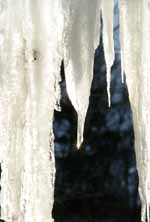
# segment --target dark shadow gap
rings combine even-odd
[[[104,222],[129,222],[140,221],[140,209],[138,191],[138,180],[135,157],[134,144],[134,137],[131,111],[128,97],[128,93],[126,85],[121,83],[120,68],[120,61],[116,60],[112,69],[112,80],[111,84],[112,104],[111,110],[108,107],[106,85],[106,77],[105,73],[106,69],[102,43],[95,53],[94,76],[91,91],[90,102],[85,124],[84,139],[81,149],[77,150],[75,145],[76,137],[77,115],[69,99],[66,90],[63,62],[61,68],[61,74],[62,80],[60,84],[62,92],[61,104],[62,108],[62,112],[55,112],[54,119],[55,149],[56,170],[55,193],[55,199],[53,211],[53,216],[56,222],[95,222],[99,221]],[[59,132],[61,128],[62,132]]]

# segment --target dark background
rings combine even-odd
[[[62,112],[55,111],[54,118],[55,149],[56,165],[55,200],[53,214],[56,222],[129,222],[140,221],[140,202],[138,194],[138,179],[135,156],[134,143],[134,136],[132,118],[132,114],[129,101],[126,83],[122,84],[121,79],[120,54],[119,37],[118,10],[116,5],[115,9],[114,26],[115,54],[115,61],[112,68],[111,91],[111,97],[112,107],[108,108],[106,85],[106,69],[103,49],[102,38],[100,44],[95,53],[94,64],[94,77],[91,90],[90,102],[85,125],[84,140],[81,149],[77,150],[76,145],[77,115],[69,99],[66,91],[64,67],[62,61],[61,74],[62,80],[60,84],[62,94],[61,101]]]

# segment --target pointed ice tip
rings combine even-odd
[[[110,88],[111,82],[111,66],[109,65],[107,65],[107,71],[106,75],[107,81],[107,90],[108,102],[108,106],[110,109],[111,105],[111,92]]]
[[[78,119],[77,134],[77,149],[80,149],[83,141],[83,137],[84,127],[85,119],[85,115],[83,115],[80,113],[78,113]]]
[[[111,98],[109,93],[108,96],[108,108],[111,108]]]
[[[79,145],[77,142],[77,149],[78,151],[81,147],[81,142]]]
[[[77,142],[77,149],[79,150],[81,147],[81,145],[83,141],[83,134],[79,133],[79,129],[78,129]]]
[[[110,88],[109,85],[107,89],[108,101],[108,107],[111,108],[111,99]]]

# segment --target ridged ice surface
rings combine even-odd
[[[83,140],[83,133],[86,114],[88,107],[91,84],[93,76],[93,72],[94,52],[99,43],[100,17],[100,8],[103,21],[103,41],[107,72],[107,83],[108,101],[109,107],[111,103],[110,85],[111,79],[111,68],[114,61],[113,18],[114,0],[42,0],[0,0],[0,150],[0,159],[2,167],[2,176],[1,183],[2,187],[1,198],[2,211],[1,216],[7,222],[45,222],[52,221],[51,212],[53,204],[54,184],[54,178],[55,174],[52,125],[54,108],[60,108],[57,106],[60,96],[59,82],[60,80],[60,68],[62,60],[64,61],[65,75],[68,94],[72,103],[76,110],[78,115],[78,130],[77,147],[79,148]],[[150,0],[119,0],[121,57],[122,61],[122,77],[125,71],[133,115],[135,136],[135,144],[137,164],[139,176],[139,189],[142,205],[142,222],[149,221],[150,187],[150,113],[149,109],[150,105],[150,64],[149,60],[150,56]]]
[[[135,146],[136,154],[137,166],[139,177],[139,192],[141,200],[142,206],[142,221],[150,221],[149,213],[150,199],[150,109],[150,96],[149,98],[150,90],[150,64],[149,60],[150,56],[150,0],[136,1],[131,1],[119,0],[120,18],[120,32],[122,65],[122,69],[125,71],[131,105],[133,113],[133,117],[135,137]]]
[[[2,175],[1,184],[2,182],[1,205],[2,209],[1,216],[5,221],[10,222],[14,221],[19,222],[28,222],[32,221],[41,222],[48,222],[51,218],[50,214],[53,205],[54,169],[53,145],[49,146],[52,140],[52,124],[55,99],[55,83],[60,70],[61,59],[57,56],[59,46],[57,38],[59,28],[53,23],[57,21],[56,17],[58,10],[57,1],[43,1],[41,5],[40,1],[21,0],[17,1],[8,0],[2,2],[4,6],[0,16],[3,20],[0,24],[0,28],[4,36],[4,41],[0,49],[1,54],[0,93],[0,127],[2,130],[0,133],[0,145],[2,150],[1,155]],[[51,8],[54,8],[50,14]]]
[[[1,0],[0,3],[0,149],[0,158],[2,169],[2,176],[1,183],[2,187],[1,198],[1,208],[2,206],[1,218],[8,222],[48,222],[52,221],[51,212],[53,204],[55,166],[54,165],[53,138],[52,130],[53,112],[60,97],[59,80],[60,82],[60,68],[62,60],[64,60],[67,88],[70,99],[78,114],[78,147],[81,145],[85,118],[87,111],[93,72],[94,53],[99,41],[100,1],[96,0],[91,1],[83,0],[79,1],[55,0],[35,0]]]

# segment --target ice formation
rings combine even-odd
[[[1,128],[0,137],[2,176],[1,183],[2,187],[1,200],[1,205],[2,209],[1,216],[6,222],[14,221],[19,222],[35,221],[39,222],[48,221],[53,204],[53,182],[54,168],[53,145],[49,146],[52,139],[52,127],[53,109],[55,101],[55,84],[57,73],[59,73],[59,69],[57,53],[57,28],[55,28],[54,21],[56,18],[56,9],[58,12],[58,6],[52,1],[50,6],[46,0],[41,5],[40,1],[21,0],[17,1],[8,0],[6,1],[1,1],[1,21],[0,23],[3,40],[1,47],[1,59],[0,92],[0,115],[1,121],[0,126]],[[53,6],[53,10],[50,14],[51,8]]]
[[[131,1],[121,0],[119,1],[120,19],[120,35],[122,64],[122,68],[125,72],[129,92],[129,96],[133,114],[134,129],[135,135],[135,146],[136,154],[137,166],[139,177],[139,192],[141,200],[142,206],[142,221],[150,221],[149,213],[150,197],[150,146],[149,148],[150,140],[150,96],[149,98],[150,90],[150,61],[149,63],[150,55],[150,0]]]
[[[93,77],[93,70],[94,56],[95,50],[99,43],[100,17],[100,0],[94,0],[91,5],[91,0],[78,0],[74,1],[70,0],[65,0],[67,1],[63,1],[63,8],[65,12],[64,23],[64,65],[66,77],[66,83],[68,94],[70,98],[72,103],[76,110],[78,115],[78,130],[77,147],[79,148],[80,144],[82,143],[83,137],[84,123],[88,106],[91,84]]]
[[[45,222],[52,221],[51,212],[53,204],[54,184],[55,168],[54,164],[53,137],[52,129],[53,113],[56,104],[59,98],[60,67],[62,60],[64,60],[67,88],[70,99],[78,114],[78,147],[81,145],[84,125],[84,121],[87,110],[93,71],[93,65],[95,49],[98,45],[99,41],[99,36],[100,0],[88,0],[75,1],[69,0],[42,0],[42,4],[40,0],[1,0],[0,3],[0,108],[0,159],[2,170],[1,187],[2,185],[1,198],[1,218],[8,222]]]
[[[108,102],[109,108],[111,105],[111,94],[110,90],[111,76],[111,68],[114,62],[114,47],[113,32],[114,22],[113,24],[114,10],[114,1],[110,0],[102,0],[101,8],[103,21],[103,43],[105,59],[106,63],[107,81],[107,86]]]
[[[59,99],[60,68],[62,60],[64,61],[67,89],[70,99],[78,114],[78,134],[77,144],[78,148],[82,144],[85,118],[88,106],[93,70],[94,52],[99,43],[100,17],[100,8],[102,12],[103,24],[103,37],[104,51],[107,69],[107,83],[108,101],[110,106],[111,102],[110,93],[111,69],[114,59],[113,26],[113,14],[114,0],[54,0],[35,0],[0,0],[0,150],[0,160],[2,168],[2,175],[1,184],[2,188],[1,197],[1,204],[2,210],[1,217],[7,222],[44,222],[52,221],[51,212],[53,200],[55,168],[54,164],[53,137],[52,128],[53,112]],[[150,188],[150,153],[149,149],[150,135],[150,116],[149,112],[150,102],[149,96],[150,92],[150,78],[149,74],[150,70],[149,56],[150,52],[150,0],[119,0],[120,26],[120,36],[122,67],[122,74],[125,70],[130,100],[133,112],[137,166],[139,174],[139,189],[142,205],[142,221],[149,220]]]

